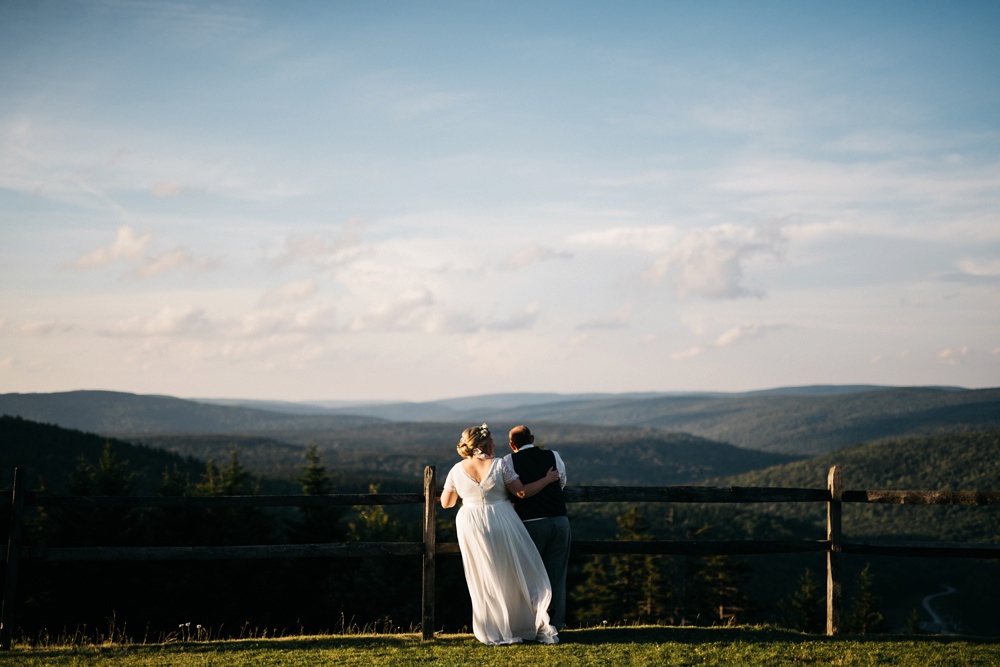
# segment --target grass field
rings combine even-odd
[[[233,665],[298,667],[319,665],[374,666],[434,666],[520,667],[536,665],[596,666],[711,665],[871,666],[875,665],[960,667],[1000,665],[1000,641],[938,636],[878,636],[826,638],[770,628],[714,628],[631,627],[564,631],[561,645],[522,645],[494,647],[483,646],[470,635],[443,635],[428,643],[415,634],[325,636],[137,645],[15,647],[9,652],[0,654],[0,664],[27,667],[91,666],[140,667],[156,666],[199,667]]]

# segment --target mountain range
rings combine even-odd
[[[498,394],[419,403],[365,403],[335,406],[303,403],[214,399],[189,400],[172,397],[101,391],[81,391],[45,394],[0,394],[0,414],[16,415],[35,421],[117,437],[188,434],[325,433],[362,430],[392,423],[422,424],[441,422],[453,425],[539,423],[590,426],[640,428],[680,432],[746,449],[796,456],[812,456],[850,445],[889,437],[922,436],[1000,426],[1000,388],[966,389],[947,387],[887,387],[858,385],[794,387],[744,393],[632,394]],[[444,431],[445,441],[453,437]]]
[[[336,492],[364,492],[374,483],[383,491],[420,492],[424,465],[438,468],[438,486],[458,457],[454,448],[464,427],[489,421],[502,453],[507,428],[528,422],[542,446],[558,449],[567,461],[572,485],[652,485],[769,486],[823,488],[830,466],[841,466],[847,489],[1000,490],[1000,388],[967,390],[949,387],[858,387],[806,387],[737,394],[504,394],[411,404],[309,404],[211,399],[194,400],[99,391],[0,395],[0,487],[7,488],[15,466],[22,468],[28,489],[65,494],[67,476],[82,460],[96,465],[106,446],[135,473],[138,493],[155,494],[168,467],[196,482],[210,460],[224,463],[233,452],[259,482],[261,493],[296,493],[307,446],[316,445]],[[906,559],[905,567],[886,557],[872,562],[889,611],[901,620],[943,581],[960,590],[954,600],[971,632],[996,633],[989,616],[1000,589],[996,561]],[[985,543],[1000,542],[998,507],[942,507],[845,504],[843,529],[848,540],[939,540]],[[778,505],[657,507],[650,523],[661,533],[676,525],[711,525],[713,539],[821,538],[825,529],[825,507],[820,503]],[[583,503],[572,508],[577,539],[607,539],[623,506]],[[786,554],[754,561],[760,586],[788,585],[786,573],[820,561]]]

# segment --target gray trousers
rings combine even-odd
[[[571,534],[568,516],[559,516],[527,521],[523,524],[541,556],[552,587],[552,599],[550,609],[550,622],[559,632],[566,625],[566,581],[570,551]]]

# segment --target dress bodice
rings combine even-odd
[[[455,465],[449,473],[445,483],[445,488],[453,488],[462,499],[463,506],[481,506],[503,502],[509,502],[509,497],[505,484],[518,477],[511,467],[502,459],[493,459],[488,472],[480,482],[476,482],[463,468],[461,462]]]

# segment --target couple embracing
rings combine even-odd
[[[506,644],[530,641],[550,644],[559,643],[558,632],[565,624],[565,584],[570,544],[570,529],[562,490],[566,482],[565,467],[557,452],[534,447],[534,437],[526,426],[515,427],[508,435],[512,454],[496,459],[492,434],[485,423],[465,430],[456,449],[463,459],[448,474],[441,497],[443,508],[453,507],[460,497],[462,505],[456,517],[457,533],[473,610],[473,633],[484,644]]]

